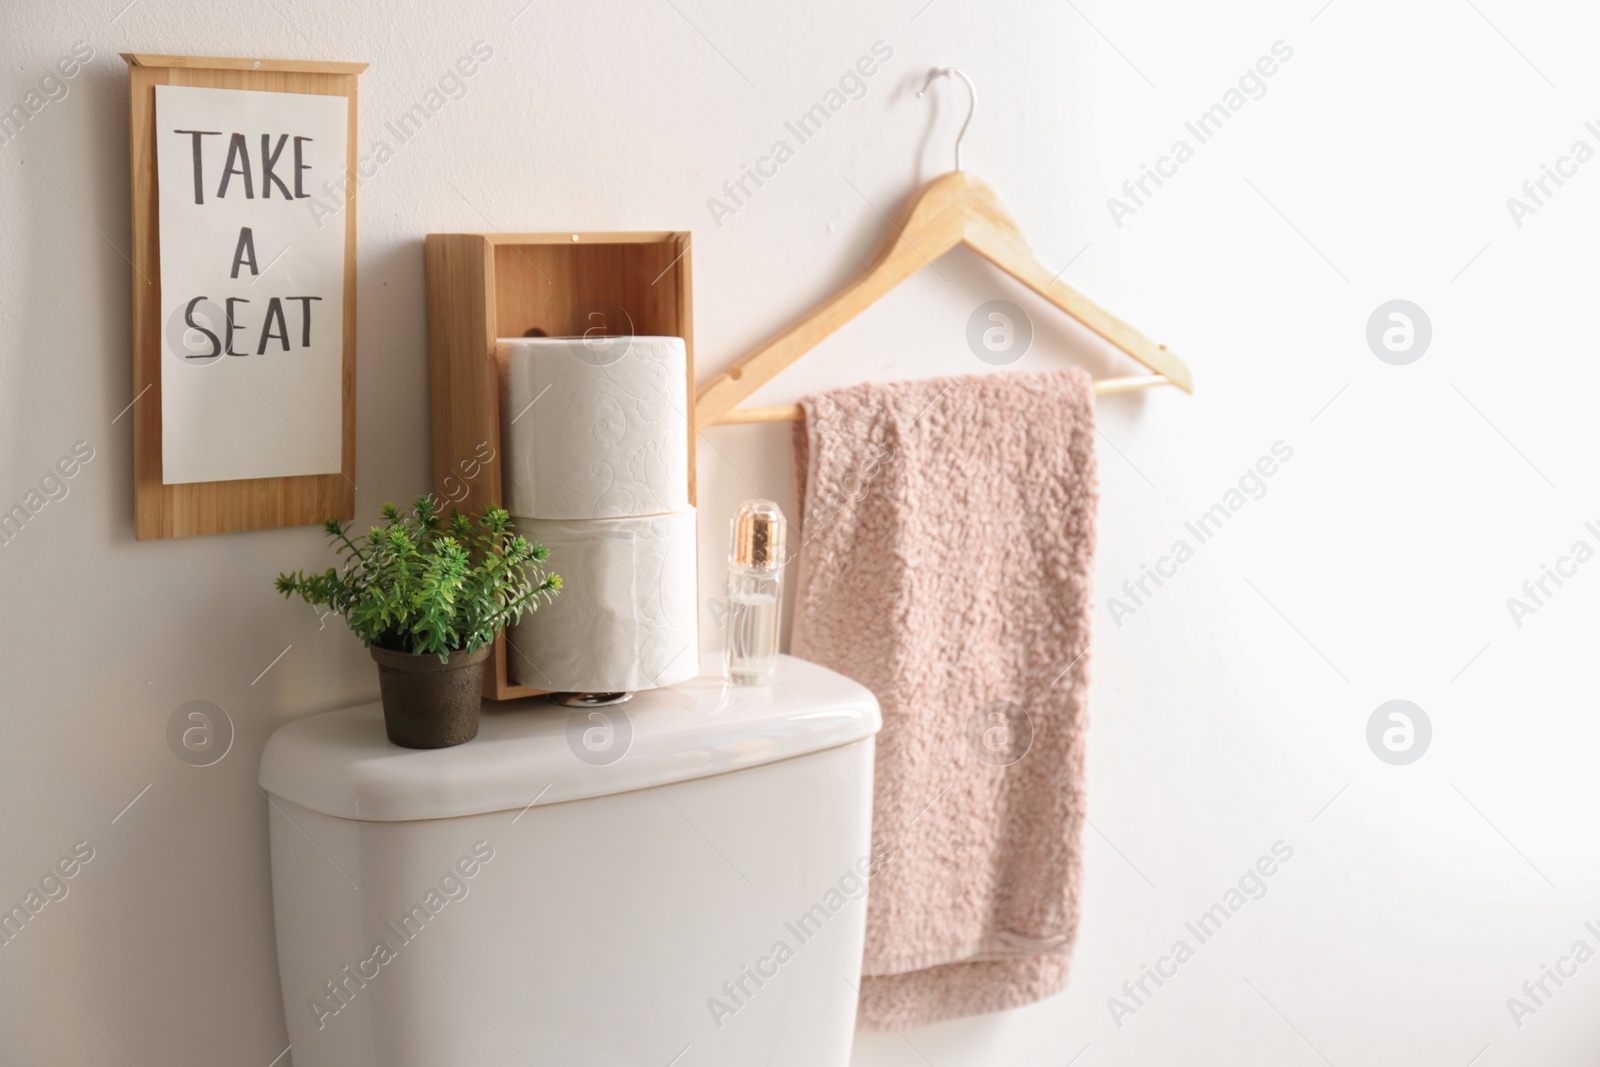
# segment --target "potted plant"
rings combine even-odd
[[[423,496],[403,515],[390,503],[382,509],[387,526],[376,526],[358,543],[348,536],[348,528],[330,517],[324,527],[342,564],[321,574],[281,573],[275,587],[287,597],[297,594],[312,605],[325,605],[343,617],[377,662],[387,736],[393,743],[412,748],[440,748],[464,743],[477,735],[484,663],[496,634],[544,599],[547,603],[561,588],[560,576],[542,572],[548,551],[516,534],[507,511],[488,505],[474,520],[454,511],[448,522],[442,520],[431,497]]]

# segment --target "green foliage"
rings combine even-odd
[[[414,654],[437,654],[445,663],[452,652],[472,653],[493,640],[497,633],[543,600],[548,603],[561,587],[561,578],[541,569],[548,553],[542,545],[532,545],[514,531],[507,511],[487,506],[474,521],[454,510],[448,522],[441,520],[430,497],[422,495],[404,516],[390,503],[382,509],[387,526],[375,526],[358,544],[335,518],[326,520],[325,529],[342,564],[321,574],[281,573],[274,584],[287,598],[297,594],[309,604],[325,605],[342,616],[365,645]]]

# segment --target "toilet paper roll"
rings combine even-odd
[[[506,509],[512,514],[537,519],[583,519],[660,514],[689,507],[686,349],[682,339],[673,337],[500,339],[498,349],[502,381],[502,420],[505,457],[503,488]]]
[[[588,520],[515,519],[522,536],[549,549],[548,569],[563,578],[562,592],[508,630],[510,678],[519,684],[556,691],[605,692],[658,688],[686,680],[698,674],[696,583],[696,518],[692,508],[664,515]]]

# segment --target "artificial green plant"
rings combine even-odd
[[[390,503],[382,509],[387,526],[375,526],[358,543],[349,537],[349,527],[330,517],[324,526],[342,565],[320,574],[280,573],[275,587],[287,597],[297,594],[312,605],[325,605],[342,616],[364,645],[413,654],[437,654],[444,663],[453,652],[475,653],[526,610],[536,610],[541,597],[547,603],[561,589],[561,578],[542,569],[548,550],[516,534],[507,511],[489,505],[473,520],[455,510],[447,523],[439,515],[431,497],[424,495],[403,515]]]

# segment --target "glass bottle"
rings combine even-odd
[[[732,521],[727,592],[727,628],[725,648],[725,678],[731,685],[770,685],[778,654],[781,598],[785,548],[785,519],[777,504],[768,500],[754,500],[743,503]]]

